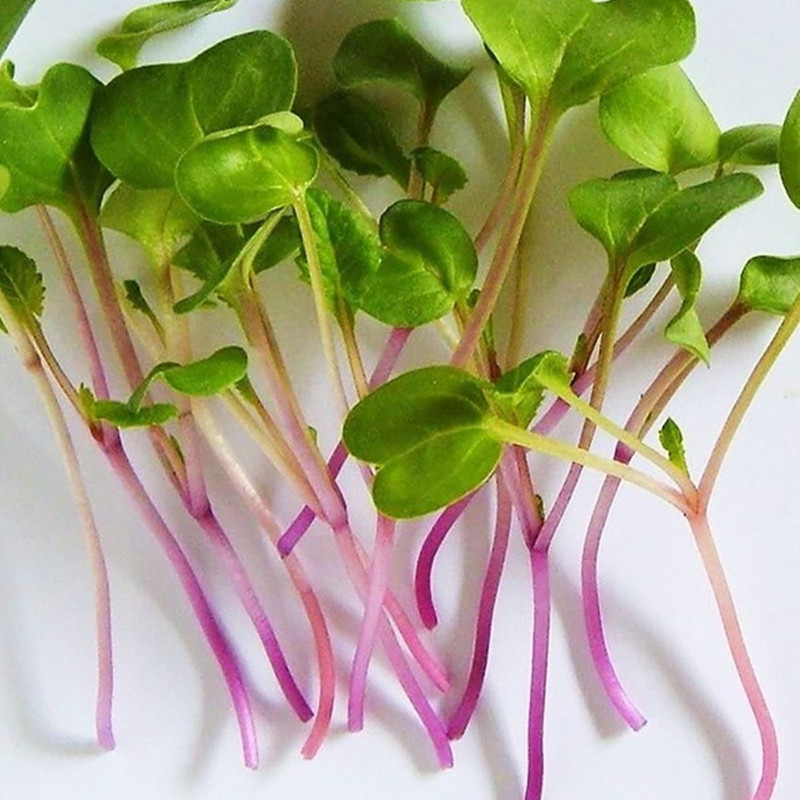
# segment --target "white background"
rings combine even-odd
[[[255,774],[242,768],[238,736],[222,681],[174,578],[96,452],[76,428],[110,561],[115,629],[117,752],[99,756],[92,743],[95,664],[90,580],[70,496],[37,396],[6,341],[0,349],[0,734],[0,800],[70,800],[304,798],[319,800],[378,798],[515,800],[521,796],[524,773],[530,610],[527,559],[515,533],[502,588],[484,701],[467,736],[455,745],[456,769],[437,773],[430,749],[381,658],[372,671],[367,727],[358,737],[344,733],[345,703],[338,701],[333,733],[316,760],[305,764],[297,754],[305,733],[282,703],[256,640],[193,527],[164,489],[144,447],[131,440],[138,462],[202,572],[245,660],[257,694],[263,765]],[[546,798],[744,800],[754,787],[760,756],[756,731],[733,669],[697,555],[681,518],[632,489],[621,492],[602,554],[603,593],[612,653],[625,684],[651,721],[638,736],[625,731],[608,708],[587,656],[578,592],[580,543],[598,481],[587,477],[554,545],[555,606],[547,726]],[[758,674],[775,717],[783,749],[777,800],[800,797],[799,583],[798,504],[800,379],[796,367],[800,344],[794,342],[770,376],[730,453],[711,514]],[[292,37],[304,70],[303,97],[314,100],[330,83],[327,65],[343,33],[360,20],[399,12],[424,40],[479,68],[444,107],[433,141],[468,162],[472,181],[453,206],[475,230],[503,168],[504,145],[485,59],[457,3],[397,4],[375,0],[242,0],[235,9],[148,46],[145,60],[186,58],[221,37],[260,25]],[[780,122],[800,82],[797,47],[800,7],[794,0],[698,0],[699,41],[687,68],[723,127],[754,122]],[[531,291],[530,348],[568,347],[603,276],[600,249],[569,219],[564,192],[581,179],[608,174],[626,165],[598,134],[593,105],[573,112],[564,121],[538,198],[536,274]],[[719,225],[700,250],[707,272],[703,316],[710,323],[730,299],[740,267],[753,254],[800,252],[800,221],[771,169],[762,171],[767,196]],[[34,82],[55,59],[83,62],[107,78],[113,73],[92,54],[94,40],[136,4],[129,2],[39,0],[9,52],[23,81]],[[477,594],[491,521],[488,503],[474,507],[442,551],[434,583],[443,624],[430,641],[445,658],[461,690],[468,662]],[[776,322],[755,318],[743,325],[716,351],[711,371],[698,371],[671,410],[687,436],[691,465],[698,471],[734,397]],[[327,448],[337,436],[306,291],[289,267],[268,276],[263,286],[309,413]],[[308,630],[280,567],[222,479],[212,480],[219,510],[246,556],[304,686],[313,697],[315,683]],[[333,622],[342,675],[352,654],[359,611],[323,528],[315,527],[300,552],[317,580]],[[24,247],[40,261],[50,285],[46,327],[77,381],[86,378],[51,263],[30,214],[0,220],[0,239]],[[609,411],[620,420],[669,353],[654,330],[620,365]],[[412,564],[426,525],[403,526],[393,584],[408,597]],[[297,504],[247,448],[244,455],[286,521]],[[373,525],[354,470],[346,472],[358,528],[367,542]],[[134,247],[112,236],[119,276],[143,270]],[[435,340],[422,338],[403,364],[445,357]],[[227,344],[214,311],[198,340]],[[550,464],[542,487],[552,498],[562,467]],[[383,335],[366,325],[363,336],[373,356]],[[377,205],[386,185],[368,195]]]

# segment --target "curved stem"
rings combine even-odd
[[[769,800],[772,796],[777,779],[779,757],[776,731],[766,702],[760,687],[745,644],[729,585],[709,528],[707,516],[704,512],[688,518],[704,567],[712,588],[732,658],[757,724],[762,746],[762,773],[752,800]]]
[[[476,708],[482,689],[486,673],[495,607],[501,578],[508,548],[511,520],[511,504],[507,489],[502,479],[497,480],[497,505],[494,537],[480,597],[471,666],[465,689],[459,704],[450,718],[447,730],[450,739],[457,739],[463,735]]]

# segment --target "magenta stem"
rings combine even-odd
[[[367,599],[364,616],[351,670],[348,700],[348,729],[354,732],[363,729],[366,688],[369,666],[377,637],[380,620],[389,582],[393,542],[396,525],[395,521],[379,514],[377,523],[376,538],[369,574]]]
[[[442,511],[426,537],[420,550],[416,565],[414,585],[418,610],[423,623],[429,630],[434,628],[438,623],[438,617],[432,595],[432,572],[435,559],[447,535],[461,516],[477,493],[473,492]]]
[[[509,494],[501,478],[497,480],[497,501],[495,531],[489,560],[480,596],[471,667],[466,686],[459,704],[449,721],[447,732],[450,739],[458,739],[463,735],[475,711],[485,679],[492,631],[493,619],[499,587],[508,548],[512,510]]]

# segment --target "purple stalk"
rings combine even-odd
[[[458,739],[463,735],[476,708],[482,689],[486,672],[495,606],[501,577],[507,553],[511,521],[511,501],[504,483],[498,478],[497,485],[497,501],[495,531],[489,560],[480,597],[471,668],[463,695],[459,704],[449,721],[447,732],[450,739]]]
[[[383,384],[391,374],[413,330],[401,327],[392,330],[369,382],[369,389],[373,390]],[[316,517],[315,513],[309,506],[305,506],[299,513],[279,541],[278,546],[279,552],[284,556],[291,552],[310,527]],[[344,443],[340,442],[335,449],[327,464],[327,469],[333,481],[337,478],[348,456]]]
[[[533,635],[531,679],[529,705],[528,740],[528,773],[525,800],[540,800],[542,796],[544,773],[544,722],[551,609],[549,558],[548,552],[535,547],[530,549],[530,560],[533,590]]]
[[[448,534],[478,492],[473,492],[442,511],[426,537],[420,550],[415,571],[415,591],[418,610],[423,623],[428,630],[433,629],[438,623],[438,617],[435,607],[432,594],[432,572],[435,558]]]
[[[368,671],[377,636],[390,575],[393,542],[396,525],[395,521],[379,514],[377,523],[376,538],[372,562],[370,567],[367,599],[364,616],[351,670],[348,700],[348,729],[353,732],[362,730],[364,722],[364,708]]]

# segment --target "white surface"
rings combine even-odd
[[[373,670],[366,732],[344,735],[344,690],[337,705],[334,732],[314,763],[304,763],[297,754],[305,732],[284,706],[254,637],[192,527],[163,489],[143,447],[144,470],[220,604],[258,692],[263,767],[254,774],[242,768],[238,738],[223,683],[163,558],[91,446],[78,433],[110,561],[115,625],[117,752],[100,757],[93,748],[94,649],[90,583],[73,507],[35,392],[6,342],[0,350],[4,396],[0,411],[0,734],[1,800],[166,800],[383,798],[517,800],[524,775],[530,608],[527,561],[515,534],[504,577],[483,704],[465,739],[455,745],[456,769],[438,774],[430,749],[381,659]],[[601,563],[611,650],[624,682],[651,722],[640,735],[625,733],[610,711],[588,662],[577,591],[581,539],[598,481],[586,479],[555,543],[555,609],[547,717],[546,798],[743,800],[754,783],[760,755],[756,731],[728,655],[700,564],[682,520],[638,492],[625,489],[614,511]],[[757,670],[777,722],[783,754],[777,800],[800,797],[800,650],[796,624],[800,554],[796,509],[800,456],[798,342],[794,342],[769,378],[731,451],[712,510],[713,522]],[[800,7],[795,0],[698,0],[699,42],[688,69],[722,126],[781,120],[800,81],[797,54]],[[583,178],[612,173],[625,163],[601,140],[590,106],[572,113],[563,125],[540,194],[538,264],[532,295],[531,348],[567,347],[603,274],[600,251],[569,219],[563,192]],[[325,66],[343,33],[358,21],[390,13],[402,4],[355,0],[242,1],[235,9],[149,46],[146,59],[187,57],[222,36],[259,25],[270,25],[295,39],[300,58],[314,73],[303,89],[312,97],[328,80]],[[765,170],[766,197],[721,224],[701,247],[707,274],[704,320],[711,321],[730,297],[738,270],[750,254],[800,252],[800,218],[784,198],[773,170]],[[431,641],[446,657],[460,688],[464,681],[490,517],[486,506],[473,509],[442,551],[434,584],[443,624]],[[94,39],[136,3],[40,0],[10,51],[22,80],[34,81],[52,60],[76,60],[110,74],[90,53]],[[742,326],[715,354],[713,370],[698,372],[672,410],[687,435],[692,465],[698,470],[740,385],[775,325],[763,321]],[[472,183],[454,205],[475,226],[502,165],[501,135],[489,106],[485,74],[478,74],[447,103],[433,141],[471,162]],[[248,556],[291,659],[312,698],[315,687],[307,629],[280,567],[221,479],[213,483],[220,511]],[[268,279],[266,292],[314,420],[328,445],[336,435],[318,352],[306,351],[313,315],[306,292],[286,269]],[[315,527],[302,550],[334,621],[342,675],[351,655],[358,608],[342,577],[328,533]],[[31,214],[0,219],[0,239],[23,246],[41,260],[50,284],[47,328],[76,376],[84,377],[69,327],[52,322],[66,311]],[[420,3],[401,8],[426,40],[446,42],[467,60],[478,61],[478,45],[454,3]],[[621,365],[610,411],[620,420],[668,352],[654,334]],[[425,525],[404,528],[395,569],[395,587],[408,596],[412,565]],[[275,475],[259,466],[259,474],[287,520],[296,504],[275,486]],[[367,507],[361,498],[353,507],[365,542],[371,534]],[[418,346],[404,364],[443,355],[430,341]],[[134,249],[114,239],[119,258],[136,258]],[[551,467],[545,488],[552,493],[561,471]],[[345,482],[358,488],[357,474],[350,468]],[[380,336],[366,331],[374,352]]]

